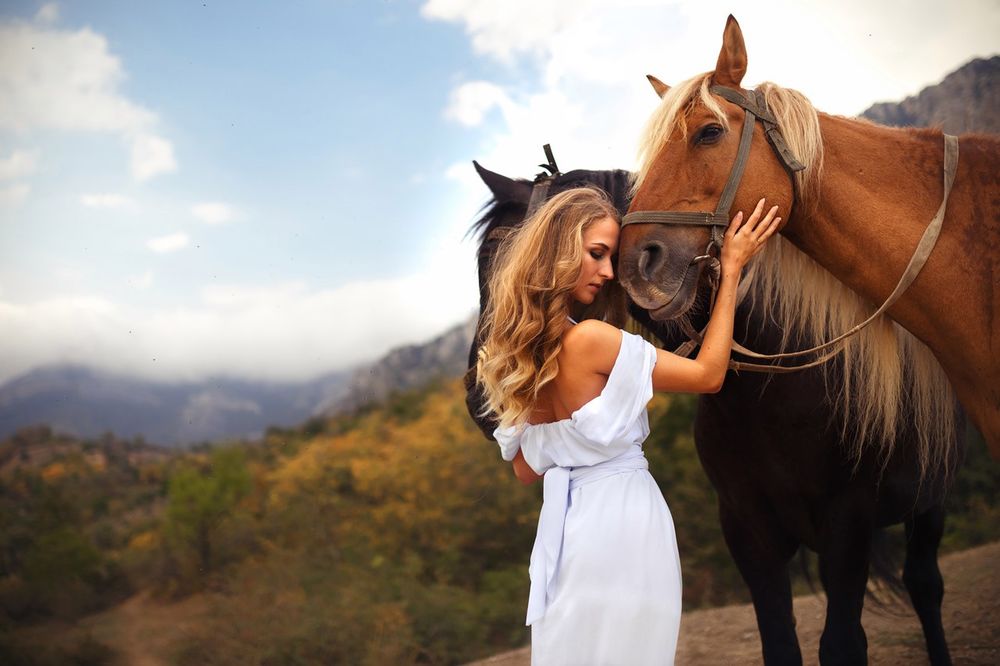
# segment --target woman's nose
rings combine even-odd
[[[608,262],[602,264],[600,272],[601,277],[608,280],[613,279],[614,275],[613,267],[611,261],[606,261]]]

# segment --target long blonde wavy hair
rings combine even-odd
[[[594,188],[582,187],[560,192],[543,205],[519,228],[513,231],[501,244],[488,282],[489,296],[482,318],[482,338],[477,363],[477,379],[486,397],[483,416],[495,414],[500,427],[523,424],[528,421],[541,389],[559,374],[557,357],[562,347],[561,337],[570,314],[580,318],[600,318],[622,327],[625,319],[625,293],[616,279],[605,283],[594,302],[585,308],[573,300],[571,293],[578,281],[583,259],[583,233],[591,224],[608,217],[620,222],[618,213],[605,194]]]

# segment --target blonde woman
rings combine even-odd
[[[681,576],[672,519],[662,495],[649,473],[641,446],[649,432],[646,406],[654,390],[700,393],[720,390],[730,354],[736,292],[741,270],[781,223],[775,206],[765,213],[763,198],[745,223],[738,212],[727,231],[720,258],[721,277],[715,308],[696,359],[678,357],[618,328],[624,315],[624,296],[613,277],[620,225],[615,209],[600,191],[581,187],[555,196],[505,241],[490,279],[490,301],[484,314],[485,337],[476,368],[487,406],[500,422],[495,434],[503,459],[512,462],[516,478],[527,484],[544,477],[544,499],[529,567],[531,582],[526,623],[532,627],[532,664],[672,664],[681,616]]]

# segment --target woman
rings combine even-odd
[[[732,218],[720,256],[721,278],[714,310],[697,357],[693,361],[659,349],[618,327],[624,320],[624,294],[612,277],[620,226],[616,211],[600,191],[580,187],[555,196],[503,243],[490,283],[490,301],[484,314],[486,334],[476,369],[488,406],[500,422],[494,436],[518,479],[528,484],[544,476],[544,499],[530,565],[531,585],[526,623],[532,627],[532,664],[672,664],[681,614],[681,577],[672,520],[664,499],[647,469],[641,446],[649,432],[646,406],[654,390],[702,393],[720,390],[730,355],[737,286],[742,269],[781,223],[775,206],[765,213],[763,198],[744,225],[742,211]]]

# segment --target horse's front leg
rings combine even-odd
[[[943,580],[937,562],[938,547],[944,530],[944,506],[938,505],[906,522],[907,551],[903,579],[922,626],[930,662],[934,666],[943,666],[952,664],[944,632],[941,616],[941,608],[944,592]]]
[[[873,502],[867,491],[847,492],[832,503],[819,557],[820,576],[827,596],[827,610],[825,626],[820,642],[820,662],[823,666],[867,664],[867,638],[861,622],[862,611],[869,572],[870,552],[873,530]]]
[[[788,564],[798,547],[797,541],[788,537],[773,520],[768,520],[766,512],[757,512],[752,523],[746,519],[747,514],[740,515],[720,501],[719,508],[721,526],[729,550],[751,594],[761,640],[764,663],[768,665],[802,665],[802,659],[795,628]]]

